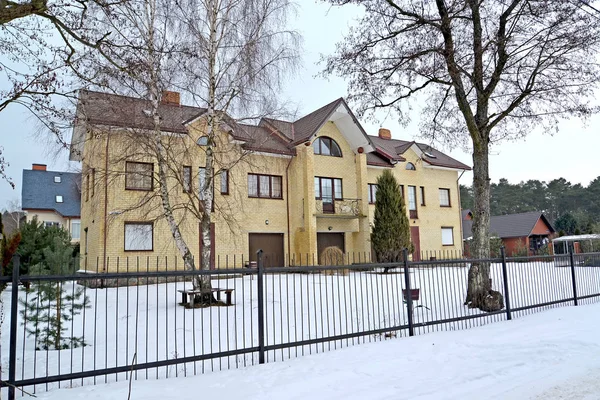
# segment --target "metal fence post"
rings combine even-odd
[[[504,296],[507,316],[507,320],[512,320],[511,308],[510,305],[509,290],[507,270],[506,260],[505,247],[501,245],[500,252],[501,250],[502,266],[503,281],[504,291]]]
[[[19,254],[13,257],[12,284],[11,289],[11,306],[10,323],[9,346],[9,353],[8,398],[10,400],[15,400],[15,388],[14,384],[16,381],[16,356],[17,350],[16,346],[17,342],[17,324],[18,302],[18,286],[19,280],[20,258]]]
[[[413,308],[412,301],[410,280],[409,269],[408,255],[408,251],[406,248],[403,250],[404,264],[405,285],[406,301],[408,318],[409,332],[409,336],[414,336],[413,319]]]
[[[572,249],[569,249],[570,264],[572,280],[573,291],[574,305],[577,306],[578,304],[578,300],[576,284],[576,279],[575,268],[574,257]]]
[[[262,257],[263,253],[262,249],[257,251],[257,286],[258,308],[257,310],[258,314],[258,323],[259,357],[259,363],[264,365],[265,361],[265,354],[264,317],[264,293],[263,276],[264,270],[263,259]]]

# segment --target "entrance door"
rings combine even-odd
[[[249,257],[250,261],[257,261],[257,251],[262,248],[263,252],[263,265],[266,267],[281,267],[285,266],[284,249],[284,237],[283,233],[249,233]]]
[[[210,269],[212,270],[216,268],[215,263],[215,224],[211,222],[210,227],[210,240],[211,246],[210,265]],[[199,227],[199,245],[200,257],[201,257],[203,246],[202,235],[201,224]],[[201,266],[201,263],[197,264]]]
[[[420,261],[420,238],[419,227],[417,226],[411,226],[410,228],[411,242],[413,243],[414,247],[414,252],[412,253],[412,257],[413,261]]]
[[[344,233],[331,233],[317,233],[317,244],[318,258],[318,262],[321,263],[321,254],[324,249],[328,247],[333,246],[338,247],[345,254],[345,250]]]

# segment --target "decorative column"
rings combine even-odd
[[[359,152],[355,156],[357,194],[360,201],[359,207],[360,213],[358,224],[359,226],[359,231],[354,234],[354,252],[360,252],[370,254],[371,250],[370,239],[369,210],[368,193],[368,180],[366,154],[361,152],[359,148]]]

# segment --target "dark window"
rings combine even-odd
[[[125,222],[124,227],[124,251],[153,251],[153,222]]]
[[[451,206],[450,195],[450,189],[442,188],[440,188],[439,191],[440,206],[443,207],[449,207]]]
[[[229,193],[229,175],[228,170],[222,170],[220,176],[221,174],[221,183],[220,188],[221,194],[228,195]]]
[[[413,163],[409,162],[406,165],[405,169],[408,170],[416,170],[415,165]]]
[[[253,174],[248,174],[248,197],[254,197],[278,199],[282,199],[282,177],[280,176]]]
[[[336,141],[328,137],[319,137],[313,142],[313,146],[314,154],[330,156],[338,157],[342,157],[342,153],[340,148]]]
[[[153,189],[153,163],[130,162],[126,162],[126,190],[144,190],[149,191]]]
[[[421,196],[421,205],[424,206],[426,205],[425,196],[425,189],[422,185],[420,188]]]
[[[368,184],[368,188],[369,192],[368,196],[368,200],[370,204],[375,204],[376,199],[377,185],[375,184]]]
[[[191,191],[191,187],[192,179],[191,174],[192,176],[191,170],[191,166],[183,166],[183,189],[184,193],[190,193]]]
[[[85,197],[86,197],[85,200],[87,201],[89,200],[90,188],[90,178],[89,174],[87,175],[86,176],[86,180]]]
[[[93,197],[95,193],[95,185],[96,181],[95,176],[95,170],[93,167],[92,171],[91,186],[91,197]]]

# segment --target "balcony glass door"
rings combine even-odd
[[[321,194],[323,205],[323,213],[334,213],[335,208],[334,205],[333,179],[329,178],[321,178]]]

